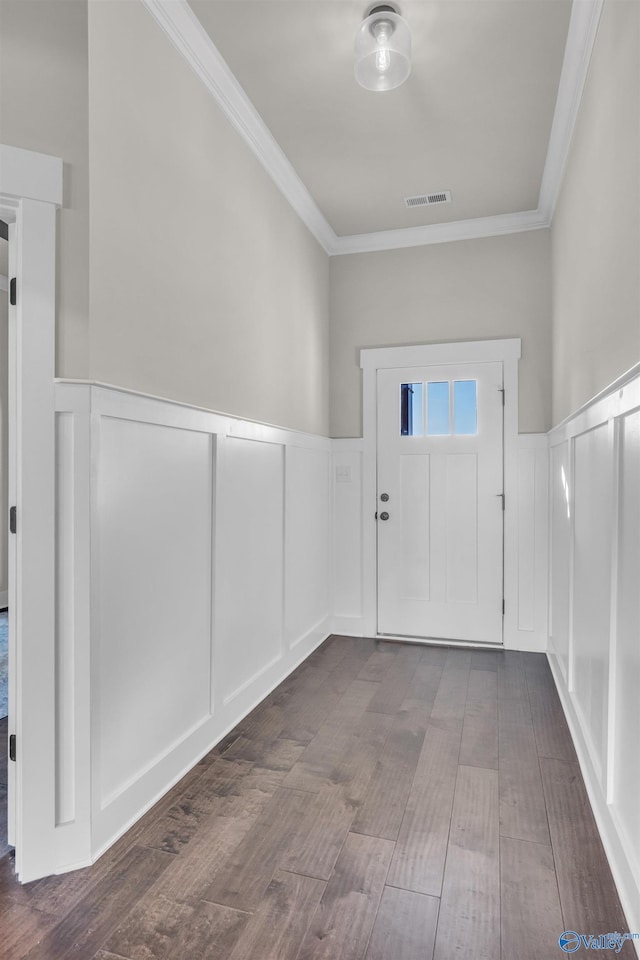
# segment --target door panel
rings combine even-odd
[[[387,493],[388,499],[378,501],[378,633],[487,642],[502,642],[503,532],[502,490],[503,486],[502,363],[484,363],[382,370],[378,372],[378,497]]]

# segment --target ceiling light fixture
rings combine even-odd
[[[411,37],[408,24],[398,13],[396,8],[388,4],[381,4],[373,7],[360,25],[355,40],[355,75],[358,83],[366,89],[374,91],[384,91],[394,89],[403,83],[409,75],[411,67]]]

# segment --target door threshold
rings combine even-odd
[[[479,641],[469,641],[441,638],[421,637],[410,635],[402,635],[377,633],[376,639],[392,642],[407,642],[426,645],[489,650],[504,650],[504,642],[499,643]]]

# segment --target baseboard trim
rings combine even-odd
[[[547,652],[547,657],[555,684],[569,728],[586,788],[589,800],[627,922],[629,932],[640,931],[640,881],[634,874],[634,869],[625,852],[623,839],[620,835],[613,818],[611,809],[602,793],[589,753],[588,746],[583,735],[579,718],[565,684],[555,653],[550,648]],[[640,941],[633,940],[637,955],[640,959]]]

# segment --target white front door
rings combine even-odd
[[[479,363],[378,370],[377,397],[378,634],[495,643],[502,643],[503,601],[503,373],[502,362]]]

